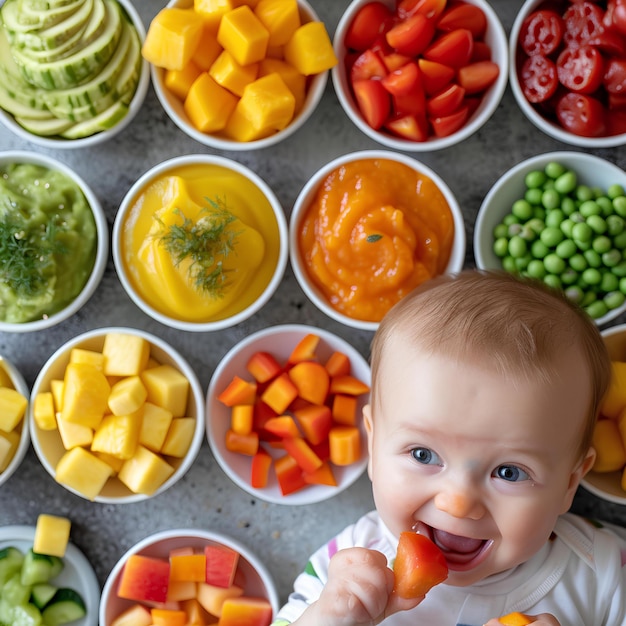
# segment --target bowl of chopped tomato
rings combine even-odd
[[[544,133],[564,143],[589,148],[604,148],[626,144],[626,2],[619,0],[571,2],[567,0],[527,0],[518,14],[511,31],[510,40],[510,84],[517,103],[528,119]]]
[[[352,122],[366,135],[387,147],[405,151],[431,151],[448,147],[466,139],[484,125],[494,113],[503,95],[508,80],[508,50],[506,34],[495,12],[485,0],[450,2],[444,0],[352,0],[335,30],[334,49],[339,62],[332,70],[333,85],[341,105]]]
[[[347,488],[361,476],[367,465],[366,435],[362,418],[362,409],[369,400],[370,372],[368,363],[358,350],[342,338],[328,331],[303,325],[278,325],[256,332],[237,344],[225,355],[213,374],[208,389],[206,407],[206,434],[213,454],[224,471],[240,488],[265,501],[289,505],[309,504],[331,498]]]

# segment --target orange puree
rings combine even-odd
[[[364,159],[342,165],[328,175],[321,185],[314,200],[305,215],[299,235],[299,244],[309,275],[335,309],[348,317],[366,321],[379,321],[390,308],[417,285],[432,277],[445,271],[450,256],[454,235],[454,219],[445,197],[432,180],[402,163],[385,159]]]
[[[219,320],[239,312],[251,305],[261,294],[271,280],[278,261],[279,247],[279,229],[270,204],[260,189],[242,175],[218,165],[181,165],[154,180],[136,196],[122,229],[122,256],[134,287],[152,307],[164,314],[179,320],[197,322]],[[182,225],[184,217],[196,223],[210,215],[211,207],[210,201],[219,200],[237,218],[225,228],[233,235],[233,250],[226,255],[218,254],[215,260],[223,263],[226,282],[220,293],[199,289],[189,272],[190,260],[178,262],[160,241],[165,229],[172,224]]]

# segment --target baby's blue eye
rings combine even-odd
[[[530,476],[525,471],[518,467],[513,465],[501,465],[494,471],[494,475],[499,478],[506,481],[511,482],[516,482],[530,480]]]
[[[411,450],[411,454],[415,460],[419,463],[426,465],[440,465],[440,460],[437,454],[433,451],[427,448],[423,448],[415,448]]]

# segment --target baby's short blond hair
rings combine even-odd
[[[504,272],[488,272],[468,270],[455,275],[444,275],[428,281],[406,296],[387,313],[374,336],[371,349],[372,383],[372,406],[376,407],[381,365],[393,367],[392,356],[386,354],[385,348],[388,338],[398,334],[417,350],[439,354],[461,360],[479,360],[503,375],[543,381],[547,384],[554,380],[556,363],[560,352],[573,347],[586,363],[591,391],[591,398],[585,431],[580,450],[582,456],[589,447],[600,404],[610,382],[611,372],[610,358],[596,324],[581,308],[571,302],[560,292],[535,281],[521,279]]]

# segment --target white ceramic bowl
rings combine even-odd
[[[64,566],[62,572],[54,579],[53,584],[63,587],[68,587],[78,592],[85,603],[87,613],[84,617],[71,623],[75,626],[98,626],[98,611],[100,599],[100,586],[94,570],[91,564],[82,552],[71,541],[67,546],[66,552],[63,558]],[[23,553],[32,548],[35,535],[35,527],[18,525],[0,527],[0,550],[11,546],[15,547]]]
[[[17,427],[21,437],[10,461],[3,471],[0,472],[0,488],[13,475],[21,464],[27,452],[30,445],[29,423],[26,414]],[[2,382],[5,378],[6,373],[11,386],[28,400],[30,399],[30,390],[22,374],[10,360],[0,355],[0,375],[0,386],[3,386]]]
[[[434,136],[425,141],[413,141],[401,138],[383,130],[376,130],[367,123],[358,108],[351,90],[345,64],[346,52],[345,38],[349,27],[358,11],[366,4],[370,4],[373,0],[352,0],[338,23],[334,36],[334,49],[339,62],[331,71],[334,90],[344,111],[353,124],[369,137],[388,148],[410,152],[429,152],[450,147],[466,139],[476,132],[489,120],[496,110],[503,96],[508,80],[508,42],[506,33],[495,11],[486,0],[467,0],[467,2],[481,8],[487,18],[488,25],[484,40],[491,48],[492,60],[498,64],[500,71],[498,78],[485,93],[478,107],[459,130],[446,137],[438,138]],[[396,4],[395,0],[382,0],[383,3],[393,10]]]
[[[600,498],[617,504],[626,505],[626,492],[621,486],[621,480],[622,472],[618,471],[606,473],[593,472],[593,470],[586,475],[582,481],[582,486],[589,491]],[[612,360],[621,361],[626,360],[626,324],[622,324],[608,328],[602,331],[602,335]]]
[[[130,556],[137,554],[150,557],[167,559],[171,550],[189,547],[200,551],[206,546],[221,546],[229,548],[239,553],[238,569],[245,579],[244,596],[266,598],[271,605],[275,616],[279,608],[279,598],[273,578],[265,566],[254,553],[238,541],[217,532],[197,529],[172,529],[153,534],[140,541],[132,547],[119,559],[106,580],[102,593],[99,612],[99,626],[109,626],[120,613],[132,606],[134,602],[118,597],[117,591],[124,565]]]
[[[19,163],[32,164],[58,171],[66,176],[80,187],[93,213],[96,227],[97,245],[95,261],[91,274],[82,289],[73,301],[61,310],[44,318],[24,323],[0,322],[0,331],[16,333],[44,330],[60,323],[69,318],[85,305],[97,289],[106,268],[109,250],[109,229],[105,213],[98,198],[88,184],[71,168],[56,158],[35,152],[16,150],[12,151],[0,152],[0,168]]]
[[[113,258],[119,278],[125,290],[138,307],[162,324],[181,330],[202,332],[218,330],[238,324],[259,311],[271,298],[282,279],[288,259],[288,237],[286,217],[279,201],[268,185],[253,171],[233,160],[218,156],[198,154],[178,157],[165,161],[149,170],[133,185],[124,198],[115,219],[113,230]],[[162,302],[150,301],[140,288],[140,282],[134,277],[125,259],[137,260],[134,254],[125,252],[124,236],[127,221],[133,214],[133,207],[136,197],[158,178],[194,166],[205,168],[215,176],[216,171],[247,179],[266,200],[271,210],[262,215],[249,202],[255,223],[249,224],[257,229],[269,228],[277,242],[275,246],[266,246],[265,257],[271,257],[274,264],[273,272],[264,282],[254,286],[255,300],[241,309],[231,307],[228,313],[221,311],[201,321],[177,318],[174,313],[165,309]],[[234,188],[230,192],[238,200],[245,200],[244,195]],[[249,293],[253,287],[247,287]]]
[[[530,122],[536,127],[547,135],[564,143],[585,148],[607,148],[626,145],[626,132],[618,135],[596,137],[588,137],[577,135],[566,130],[556,123],[549,120],[541,114],[539,110],[528,101],[522,90],[518,72],[518,42],[523,23],[528,16],[544,2],[544,0],[526,0],[519,11],[512,27],[509,39],[509,81],[511,89],[519,107]]]
[[[476,266],[481,269],[502,269],[501,261],[493,251],[494,240],[493,235],[494,229],[510,211],[513,203],[524,196],[525,188],[524,179],[529,172],[543,169],[549,162],[558,162],[577,173],[579,183],[606,190],[612,184],[620,184],[626,189],[626,173],[621,168],[602,158],[581,152],[562,151],[540,154],[520,162],[506,172],[498,179],[485,197],[479,210],[475,224],[473,243]],[[626,311],[626,303],[594,321],[599,325],[606,324]]]
[[[237,151],[244,151],[267,148],[276,144],[289,137],[305,124],[317,107],[324,93],[328,78],[328,71],[309,77],[306,98],[300,111],[286,128],[267,137],[253,141],[243,142],[233,140],[217,133],[205,133],[197,129],[191,122],[183,107],[183,103],[165,84],[165,70],[151,65],[152,82],[158,99],[169,117],[183,132],[201,144],[220,150]],[[298,0],[302,22],[319,21],[319,17],[307,0]],[[166,6],[171,7],[189,8],[193,6],[193,0],[171,0]]]
[[[361,459],[354,464],[341,467],[333,466],[333,472],[337,481],[337,486],[311,485],[283,497],[275,476],[271,470],[268,486],[262,489],[253,488],[250,483],[251,458],[226,450],[225,436],[230,424],[230,409],[216,398],[237,375],[246,380],[253,380],[246,368],[247,360],[257,351],[269,351],[281,364],[285,362],[299,341],[311,332],[321,338],[316,353],[321,364],[335,351],[341,351],[350,358],[352,375],[370,386],[370,368],[363,356],[345,340],[327,331],[309,326],[288,324],[270,327],[252,334],[234,346],[223,358],[215,370],[208,387],[206,407],[206,434],[214,456],[223,470],[239,487],[262,500],[278,504],[291,505],[309,504],[328,499],[346,489],[360,477],[367,465],[366,433],[361,421]],[[369,393],[358,397],[357,413],[359,417],[364,405],[368,402]],[[267,450],[275,457],[282,454],[275,450]]]
[[[110,128],[85,137],[74,139],[66,139],[59,136],[48,136],[38,135],[29,131],[19,124],[13,115],[0,107],[0,121],[3,125],[20,138],[42,147],[62,150],[94,146],[102,143],[116,136],[130,124],[139,112],[144,102],[150,83],[150,77],[149,64],[143,59],[141,65],[141,74],[133,97],[126,115]],[[143,44],[146,33],[142,20],[131,0],[117,0],[132,22]]]
[[[44,364],[33,385],[31,395],[33,399],[41,392],[51,391],[51,380],[62,379],[73,347],[101,352],[107,332],[116,332],[141,337],[148,341],[151,347],[151,357],[161,364],[167,364],[176,368],[186,377],[190,384],[186,416],[196,418],[196,423],[193,438],[186,455],[178,460],[167,456],[167,461],[174,467],[174,471],[166,481],[151,495],[135,493],[115,477],[109,478],[100,493],[95,497],[94,502],[117,504],[138,502],[162,493],[171,487],[183,477],[190,468],[198,454],[204,437],[204,394],[196,374],[187,361],[175,348],[158,337],[138,329],[119,327],[106,327],[88,331],[75,337],[57,349]],[[31,402],[28,416],[31,438],[35,452],[46,471],[54,478],[57,463],[66,451],[63,445],[58,430],[43,430],[38,427],[34,419]],[[65,485],[64,487],[85,499],[84,495]]]
[[[330,317],[348,326],[363,330],[375,331],[378,326],[378,322],[356,319],[336,310],[310,277],[298,243],[298,239],[303,219],[325,178],[332,172],[343,165],[360,160],[373,159],[382,159],[394,161],[407,166],[432,180],[443,195],[452,213],[455,232],[450,256],[445,272],[456,272],[462,269],[465,257],[466,236],[462,211],[454,195],[443,179],[430,168],[413,157],[385,150],[369,150],[350,153],[334,159],[318,170],[309,180],[300,192],[295,202],[290,219],[289,244],[291,264],[298,283],[310,300],[323,312]]]

